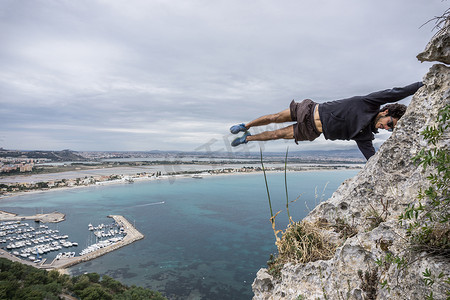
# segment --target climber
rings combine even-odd
[[[278,113],[262,116],[246,124],[242,123],[231,127],[229,132],[236,134],[242,131],[244,135],[233,140],[231,144],[233,147],[253,141],[261,141],[283,139],[294,139],[295,143],[306,140],[313,141],[323,133],[326,140],[355,140],[359,149],[367,160],[376,153],[372,143],[374,133],[378,133],[378,129],[384,129],[390,131],[394,129],[398,121],[406,111],[406,106],[401,104],[389,104],[380,109],[383,104],[399,101],[415,93],[424,83],[418,82],[404,87],[390,89],[372,93],[365,96],[356,96],[345,99],[319,103],[306,99],[299,103],[292,101],[289,108]],[[252,127],[285,122],[297,122],[284,128],[272,131],[266,131],[252,136],[248,130]]]

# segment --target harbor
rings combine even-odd
[[[50,264],[42,264],[40,268],[51,269],[63,269],[77,264],[83,262],[91,260],[127,245],[144,238],[144,235],[141,233],[130,223],[123,216],[117,215],[111,215],[107,217],[113,218],[116,223],[122,226],[123,230],[124,236],[123,238],[116,241],[109,239],[109,243],[97,243],[93,251],[84,254],[79,256],[71,257],[62,257],[62,258],[53,260]]]
[[[4,257],[11,260],[34,266],[38,268],[50,270],[53,269],[62,270],[71,266],[94,259],[122,247],[144,238],[144,235],[137,230],[127,219],[120,215],[109,215],[108,217],[113,219],[113,223],[107,225],[103,224],[96,226],[90,224],[86,227],[90,232],[89,234],[95,242],[90,243],[77,254],[75,249],[79,249],[78,242],[70,241],[68,235],[59,232],[59,230],[49,228],[49,226],[41,223],[56,223],[64,220],[64,214],[57,212],[46,214],[38,214],[31,216],[20,216],[11,213],[0,211],[0,257]],[[51,259],[48,254],[54,251],[59,253]],[[25,221],[34,220],[35,224],[30,224]]]

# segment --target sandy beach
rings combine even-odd
[[[119,175],[123,178],[119,180],[111,180],[82,185],[67,186],[41,189],[10,192],[0,195],[0,199],[9,197],[55,191],[61,191],[69,189],[90,188],[104,185],[117,184],[127,184],[131,182],[125,178],[130,178],[134,181],[169,180],[175,180],[178,178],[190,178],[195,175],[208,176],[222,176],[263,173],[261,170],[252,170],[251,168],[257,168],[262,165],[256,164],[244,166],[250,168],[243,171],[244,165],[230,165],[210,166],[209,164],[207,169],[205,165],[166,165],[152,166],[107,168],[97,169],[46,174],[11,176],[0,177],[0,183],[24,183],[47,182],[58,180],[66,180],[86,177],[87,176],[110,176]],[[327,164],[323,165],[313,164],[295,164],[288,166],[288,172],[301,172],[343,169],[360,169],[365,165],[361,164]],[[283,171],[284,165],[279,163],[270,163],[265,164],[266,172],[279,172]],[[152,172],[162,170],[164,175],[156,177],[152,176],[136,177],[137,174]],[[167,172],[178,172],[182,174],[168,175]]]

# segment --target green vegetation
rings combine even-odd
[[[421,190],[418,197],[419,201],[418,206],[411,204],[399,218],[400,222],[405,221],[410,221],[407,233],[413,251],[423,251],[430,255],[446,257],[450,256],[450,201],[448,190],[450,179],[450,155],[447,147],[439,144],[447,138],[450,125],[450,105],[447,105],[439,111],[436,126],[428,126],[422,133],[429,146],[426,150],[422,149],[419,153],[413,160],[424,168],[424,172],[428,167],[432,168],[428,177],[429,185],[425,190]],[[423,275],[423,280],[427,287],[431,287],[434,283],[444,286],[447,294],[447,299],[450,299],[450,277],[441,272],[437,275],[432,274],[427,268]],[[426,299],[434,299],[432,290]]]
[[[380,199],[380,203],[382,207],[382,212],[380,213],[370,204],[369,203],[370,208],[367,214],[367,219],[370,223],[368,231],[369,230],[370,231],[378,227],[381,223],[386,221],[388,214],[389,201],[384,202],[382,201],[384,200]]]
[[[289,221],[290,220],[291,220],[289,209],[289,199],[288,195],[287,178],[287,162],[288,152],[289,146],[286,151],[285,161],[284,176],[285,187],[286,203],[286,208]]]
[[[260,149],[260,153],[261,157],[260,158],[265,181],[266,190],[268,197],[270,212],[271,216],[271,220],[270,218],[272,225],[273,225],[275,221],[274,222],[274,217],[271,202],[269,188],[268,186],[266,174],[263,162],[263,158],[262,149]]]
[[[356,227],[353,225],[349,225],[346,220],[343,219],[339,217],[338,216],[335,220],[335,224],[330,226],[334,228],[335,232],[339,233],[341,239],[345,240],[348,238],[352,237],[358,233]],[[326,224],[319,224],[323,226]]]
[[[421,133],[430,146],[426,149],[422,149],[413,161],[423,166],[424,171],[428,168],[432,168],[428,177],[429,185],[425,190],[421,190],[419,194],[419,201],[418,205],[411,204],[399,218],[402,221],[413,221],[409,224],[408,233],[412,246],[417,250],[422,250],[432,253],[446,255],[450,255],[450,200],[448,192],[448,188],[450,183],[450,154],[446,147],[439,146],[440,142],[446,139],[445,132],[450,128],[450,104],[439,111],[436,126],[429,126]]]
[[[361,282],[361,288],[366,294],[366,299],[371,300],[375,300],[377,295],[377,289],[376,289],[379,278],[378,272],[378,268],[369,269],[370,270],[363,272],[362,270],[358,270],[358,277],[360,278]]]
[[[450,201],[448,191],[450,180],[450,157],[448,149],[445,143],[450,125],[450,105],[447,105],[439,111],[436,124],[428,127],[421,133],[428,145],[419,152],[412,160],[422,166],[424,171],[428,171],[428,183],[426,187],[421,189],[418,196],[418,204],[412,203],[406,208],[404,213],[399,216],[400,225],[407,225],[408,246],[405,250],[404,256],[395,256],[386,249],[383,249],[387,255],[376,260],[377,265],[387,271],[392,264],[399,270],[406,270],[414,260],[407,258],[422,253],[416,260],[428,256],[435,256],[441,258],[450,257]],[[427,287],[431,287],[435,284],[441,286],[446,292],[446,299],[450,299],[450,277],[444,271],[434,274],[428,269],[422,273],[422,280]],[[382,287],[390,291],[390,277],[381,282]],[[435,299],[431,290],[425,299],[431,300]]]
[[[73,277],[60,274],[57,270],[48,271],[39,269],[3,258],[0,258],[0,299],[22,299],[31,300],[50,299],[48,300],[59,299],[62,295],[67,295],[85,300],[94,299],[116,300],[135,299],[142,299],[159,300],[166,299],[159,293],[141,287],[133,286],[130,287],[123,284],[106,275],[102,276],[96,273],[85,274]]]

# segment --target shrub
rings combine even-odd
[[[413,248],[420,251],[426,251],[433,254],[446,255],[450,254],[450,201],[448,192],[448,188],[450,183],[450,154],[446,145],[442,146],[440,142],[447,138],[448,132],[450,125],[450,105],[447,105],[439,111],[436,126],[429,126],[421,133],[424,137],[428,144],[428,148],[422,149],[413,161],[423,166],[425,172],[429,168],[430,175],[427,178],[429,182],[429,186],[419,192],[419,201],[418,205],[412,204],[406,209],[404,214],[399,217],[400,221],[411,221],[408,228],[408,235]]]

